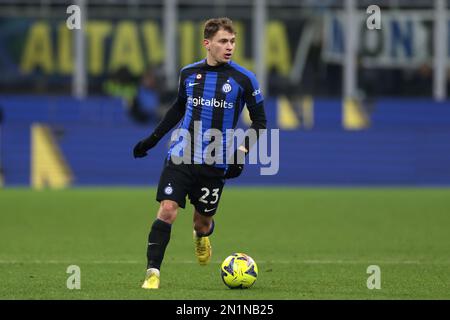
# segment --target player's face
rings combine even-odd
[[[235,34],[234,34],[222,29],[221,29],[210,39],[205,39],[204,44],[207,50],[208,54],[208,62],[216,65],[222,63],[226,63],[230,61],[235,48]]]

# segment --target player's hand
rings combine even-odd
[[[153,133],[152,135],[138,142],[135,146],[133,150],[134,159],[135,158],[139,158],[144,157],[147,155],[147,151],[154,147],[157,143],[159,140]]]
[[[145,149],[145,148],[142,141],[139,141],[135,146],[133,150],[133,152],[134,158],[138,158],[145,157],[147,154],[148,149]]]
[[[244,167],[244,164],[232,164],[230,165],[229,165],[228,169],[225,175],[225,179],[229,179],[236,178],[241,175],[242,172]]]
[[[239,149],[238,149],[233,156],[231,164],[229,164],[228,169],[225,174],[225,179],[229,179],[236,178],[241,175],[242,172],[244,168],[244,161],[246,154],[247,153],[243,151]]]

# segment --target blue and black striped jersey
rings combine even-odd
[[[258,113],[265,123],[265,116],[263,104],[263,98],[258,83],[254,74],[232,61],[216,66],[211,66],[206,63],[206,58],[198,62],[191,64],[183,68],[180,73],[177,104],[184,109],[184,115],[178,128],[188,130],[191,136],[191,146],[190,151],[193,163],[204,163],[203,153],[208,144],[208,129],[218,129],[222,132],[223,154],[223,160],[226,156],[226,144],[227,140],[225,136],[227,129],[234,129],[245,104],[249,110],[252,121],[256,118],[251,116]],[[176,141],[171,144],[168,154],[169,158],[173,156],[182,157],[186,148],[174,147],[181,142]],[[226,168],[225,164],[215,163],[215,167]]]

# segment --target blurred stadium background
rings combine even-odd
[[[130,150],[138,138],[148,134],[168,105],[173,101],[180,67],[202,58],[201,35],[203,22],[210,16],[231,16],[235,22],[239,36],[234,60],[255,72],[260,80],[265,95],[269,127],[281,129],[280,170],[276,176],[260,177],[254,165],[235,184],[321,185],[448,185],[450,181],[450,107],[447,101],[448,22],[438,6],[447,6],[446,1],[173,1],[79,1],[84,21],[81,31],[67,29],[68,1],[7,1],[1,0],[0,105],[3,113],[1,147],[2,182],[4,186],[28,186],[145,185],[157,182],[166,144],[162,142],[147,161],[130,161]],[[365,9],[376,2],[381,9],[381,29],[369,30],[365,23],[370,16]],[[249,123],[244,115],[240,125],[244,127]]]
[[[105,186],[124,187],[110,199],[99,195],[105,206],[99,206],[95,197],[61,196],[58,205],[89,223],[93,207],[106,217],[120,209],[141,213],[126,221],[139,226],[153,217],[156,207],[152,197],[139,189],[133,198],[131,187],[140,186],[150,190],[157,184],[167,146],[168,136],[144,161],[132,159],[132,148],[137,141],[150,133],[174,98],[179,68],[205,57],[201,46],[203,22],[210,17],[227,16],[233,20],[238,32],[235,61],[256,73],[265,96],[268,128],[280,128],[280,169],[276,176],[259,176],[259,166],[247,166],[242,177],[228,184],[235,187],[254,186],[267,190],[267,198],[276,201],[289,193],[290,201],[277,205],[258,205],[252,214],[261,227],[268,221],[283,234],[285,226],[270,220],[275,212],[318,215],[315,222],[301,220],[307,234],[318,227],[317,234],[298,242],[304,253],[291,259],[331,259],[358,259],[361,255],[367,233],[371,241],[387,241],[380,247],[372,247],[383,259],[418,260],[432,256],[443,263],[438,271],[445,271],[447,282],[417,283],[418,297],[448,297],[448,236],[445,231],[450,206],[447,188],[425,192],[359,192],[356,188],[374,186],[404,188],[450,185],[450,105],[447,95],[449,87],[449,0],[293,0],[80,0],[71,2],[44,0],[0,0],[0,186],[0,203],[3,234],[1,266],[23,259],[52,259],[73,257],[96,258],[93,241],[83,257],[81,249],[72,256],[61,248],[57,249],[58,236],[52,237],[52,219],[58,216],[48,193],[42,193],[42,199],[27,189],[64,189]],[[12,246],[14,238],[29,221],[32,204],[39,206],[48,234],[35,233],[42,239],[42,246],[31,236]],[[130,240],[117,250],[130,259],[144,258],[144,247],[129,251],[137,243],[145,244],[146,224],[138,233],[136,243]],[[346,235],[338,234],[331,242],[319,237],[321,227],[332,234],[342,225],[332,218],[334,208],[342,214],[342,223],[350,215],[355,228],[345,225]],[[81,30],[68,30],[66,8],[72,4],[80,6],[83,20]],[[381,29],[369,30],[366,23],[371,14],[365,11],[371,4],[381,7]],[[271,250],[270,246],[256,252],[256,259],[286,259],[292,252]],[[369,216],[378,215],[388,225],[377,225],[383,231],[379,237],[369,232],[374,226]],[[231,216],[250,205],[233,207],[225,198],[224,209]],[[114,231],[102,229],[98,244],[114,238]],[[327,208],[315,207],[328,195],[337,200]],[[315,196],[308,195],[311,186],[329,187]],[[290,294],[272,296],[279,298],[305,298],[297,290]],[[383,297],[408,297],[407,291],[394,291]],[[248,202],[261,202],[261,193],[254,191]],[[136,277],[141,277],[143,260],[135,265]],[[246,128],[250,121],[245,113],[238,126]],[[352,295],[342,291],[336,297],[361,297],[362,292]],[[266,235],[250,238],[249,249]],[[237,235],[243,230],[229,222],[229,228]],[[355,187],[348,193],[339,193],[338,187]],[[312,290],[312,297],[334,297],[331,293],[322,295]],[[243,199],[235,189],[229,199]],[[5,288],[1,297],[16,297]],[[65,248],[76,248],[75,244],[66,239]],[[29,297],[25,284],[20,297]],[[137,197],[150,205],[138,206]],[[228,251],[219,247],[218,252],[225,257]],[[116,221],[118,230],[127,224]],[[320,239],[315,250],[312,238]],[[356,211],[367,212],[367,217],[359,216]],[[397,232],[405,237],[393,241]],[[50,251],[42,255],[44,243]],[[183,245],[172,244],[174,252]],[[265,270],[276,270],[276,266],[266,266]],[[118,204],[123,200],[135,207]],[[86,232],[91,236],[97,234],[88,228]],[[337,247],[327,252],[332,242]],[[296,283],[304,288],[308,283]]]

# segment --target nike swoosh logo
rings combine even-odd
[[[193,83],[189,82],[188,85],[190,87],[198,84],[200,83]]]
[[[206,212],[210,212],[216,209],[216,207],[213,208],[208,210],[208,209],[203,210]]]
[[[148,243],[148,245],[151,245],[149,246],[154,245],[158,245],[158,243]]]

